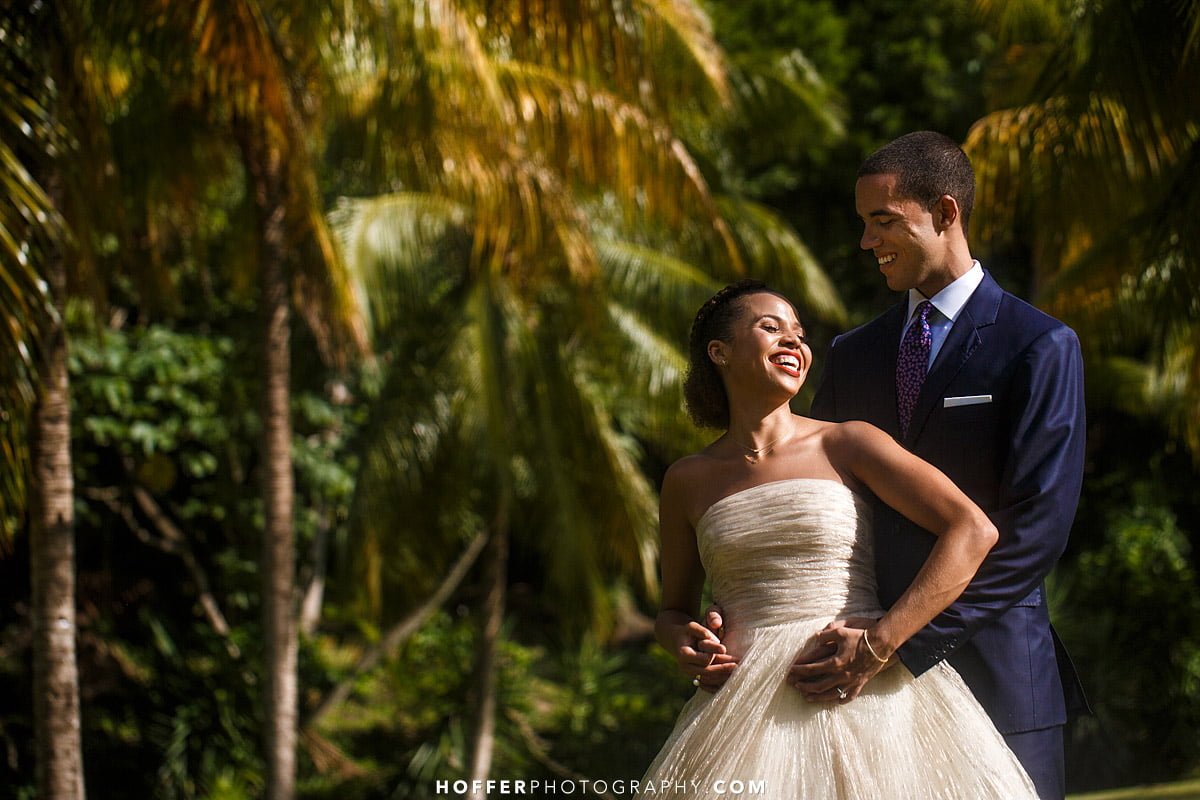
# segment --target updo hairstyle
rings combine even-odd
[[[732,339],[733,327],[742,310],[741,298],[751,294],[774,293],[764,282],[752,279],[745,279],[724,287],[700,307],[691,327],[689,338],[689,364],[684,386],[685,407],[693,422],[700,427],[725,428],[729,425],[729,410],[728,399],[721,376],[708,354],[708,344],[714,339],[729,343]]]

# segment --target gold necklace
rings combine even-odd
[[[763,455],[770,454],[775,446],[791,435],[792,431],[789,431],[774,440],[759,448],[752,448],[735,441],[738,446],[747,451],[743,456],[746,461],[750,464],[756,464]]]

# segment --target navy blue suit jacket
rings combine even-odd
[[[1063,724],[1069,712],[1087,710],[1078,678],[1049,621],[1042,583],[1064,550],[1079,498],[1083,471],[1085,426],[1082,361],[1077,337],[1069,327],[1004,291],[988,273],[960,313],[927,375],[905,439],[900,437],[896,406],[895,367],[908,298],[878,318],[834,339],[812,409],[813,416],[832,421],[865,420],[888,432],[911,451],[939,468],[989,514],[1000,533],[998,542],[960,599],[900,648],[900,658],[915,676],[948,657],[1003,734],[1027,731]],[[876,569],[881,601],[889,607],[906,589],[929,554],[934,537],[883,504],[875,502]],[[990,402],[945,407],[944,398],[991,395]]]

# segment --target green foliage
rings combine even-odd
[[[0,523],[16,531],[8,555],[0,539],[0,799],[32,797],[28,544],[23,517],[24,421],[45,298],[37,267],[54,246],[70,244],[73,288],[109,302],[69,307],[85,752],[89,795],[108,798],[250,798],[262,795],[259,587],[259,337],[254,200],[232,130],[287,128],[291,195],[286,230],[296,312],[313,326],[293,334],[293,451],[301,579],[332,561],[319,627],[301,646],[301,714],[351,671],[364,648],[431,594],[469,539],[504,514],[512,531],[508,615],[500,646],[496,777],[639,777],[692,689],[653,643],[607,641],[632,601],[653,612],[653,487],[666,463],[703,442],[680,413],[681,346],[694,308],[741,268],[796,296],[818,340],[878,312],[891,298],[859,247],[852,174],[866,152],[908,129],[935,128],[961,140],[991,106],[1031,102],[1043,70],[1058,65],[1072,80],[1049,89],[1127,88],[1125,111],[1138,111],[1146,76],[1196,54],[1195,4],[864,0],[708,0],[713,30],[683,3],[602,4],[542,2],[544,28],[498,12],[504,3],[445,3],[437,15],[405,2],[327,8],[256,2],[255,26],[239,27],[234,4],[172,4],[148,26],[123,4],[67,4],[52,44],[73,36],[78,97],[58,126],[30,27],[52,4],[0,13],[0,187],[1,448]],[[1090,468],[1075,535],[1053,587],[1054,613],[1098,713],[1074,727],[1072,788],[1163,779],[1194,772],[1200,761],[1200,603],[1195,465],[1175,442],[1195,447],[1195,216],[1195,103],[1167,103],[1173,134],[1103,139],[1134,158],[1087,158],[1065,171],[1049,144],[1046,176],[1093,176],[1085,200],[1116,199],[1121,215],[1093,214],[1108,237],[1077,241],[1049,225],[1053,247],[1099,243],[1104,254],[1073,262],[1089,362]],[[375,670],[357,677],[351,698],[302,743],[301,794],[333,800],[434,796],[434,781],[467,775],[482,583],[474,570],[443,609]],[[323,233],[326,211],[360,277],[358,298],[376,334],[376,355],[337,374],[324,366],[347,287],[320,275],[333,254]],[[1028,277],[1029,232],[1021,221],[1005,251],[979,254],[1019,291]],[[1077,183],[1034,183],[1011,208],[1076,209]],[[42,185],[50,149],[61,147],[71,167],[61,210]],[[1037,119],[1100,120],[1112,104],[1074,104]],[[316,42],[278,60],[277,42]],[[201,593],[214,601],[229,629],[218,631]],[[1091,129],[1041,126],[1044,139]],[[1160,82],[1189,98],[1196,82]]]
[[[1006,243],[1019,255],[1035,298],[1078,330],[1088,364],[1090,467],[1070,555],[1063,568],[1061,614],[1069,629],[1073,650],[1098,716],[1079,722],[1073,756],[1079,783],[1096,787],[1189,775],[1200,761],[1200,704],[1196,674],[1198,600],[1195,551],[1200,535],[1194,487],[1200,455],[1200,396],[1196,364],[1198,246],[1193,216],[1200,205],[1196,31],[1200,29],[1200,5],[1193,2],[1008,2],[980,2],[1006,51],[988,86],[991,112],[974,125],[966,144],[979,178],[974,235],[993,250]]]
[[[654,645],[603,646],[587,637],[576,649],[559,641],[518,642],[508,630],[501,651],[499,681],[503,712],[498,721],[498,750],[492,774],[496,777],[559,779],[568,776],[610,780],[639,778],[652,759],[692,687],[677,672],[674,663]],[[359,681],[354,698],[324,723],[321,732],[344,753],[352,754],[359,777],[349,780],[311,775],[305,780],[305,796],[351,800],[389,797],[434,798],[436,781],[466,778],[466,727],[473,701],[470,673],[474,645],[473,621],[461,607],[458,616],[440,612],[374,675]],[[333,674],[349,655],[325,640],[315,650]]]
[[[695,690],[680,673],[673,659],[652,642],[620,648],[603,647],[589,639],[583,641],[576,652],[564,652],[558,674],[563,686],[562,704],[557,721],[560,728],[552,738],[556,758],[590,777],[613,781],[639,778],[658,751],[672,727],[679,710]]]
[[[1064,603],[1070,609],[1089,609],[1086,615],[1070,611],[1072,640],[1087,688],[1096,700],[1097,718],[1080,721],[1075,734],[1106,755],[1101,760],[1094,751],[1087,760],[1097,766],[1104,762],[1108,780],[1120,776],[1121,781],[1152,782],[1165,780],[1183,773],[1200,758],[1200,746],[1193,734],[1200,725],[1200,592],[1197,582],[1191,543],[1172,513],[1146,484],[1134,485],[1130,505],[1111,512],[1102,546],[1083,554],[1067,573]],[[1102,777],[1092,772],[1078,779],[1085,785]]]
[[[1135,2],[1053,3],[1040,31],[1009,44],[1005,77],[1018,88],[997,93],[995,109],[974,126],[966,145],[978,172],[977,201],[991,209],[972,224],[978,238],[995,246],[1011,245],[1021,252],[1032,273],[1031,291],[1056,314],[1079,330],[1086,355],[1101,362],[1113,356],[1139,362],[1148,380],[1134,391],[1200,463],[1200,372],[1195,355],[1200,315],[1200,235],[1194,222],[1200,202],[1200,50],[1196,46],[1200,3]],[[1029,2],[996,3],[999,16],[1023,18]]]
[[[253,402],[255,377],[243,343],[213,330],[191,332],[161,325],[107,327],[98,323],[85,306],[72,307],[72,394],[79,537],[81,667],[88,780],[106,798],[250,798],[262,795],[259,623],[257,557],[262,514],[257,500],[255,434],[260,423]],[[310,541],[321,528],[334,534],[346,519],[356,464],[346,451],[356,432],[356,409],[342,397],[301,390],[294,396],[299,537]],[[28,738],[12,739],[28,723],[27,710],[0,707],[0,728],[10,737],[20,764],[28,760]],[[0,655],[22,642],[22,616],[0,618]],[[210,592],[230,630],[220,634],[198,604],[202,589]],[[6,654],[0,660],[3,681],[28,682],[24,661]],[[135,489],[144,490],[181,538],[174,538],[134,497]],[[23,582],[6,580],[7,605],[19,608]],[[24,566],[22,550],[0,564],[5,575]],[[220,327],[237,330],[245,323],[235,315],[219,321]],[[320,386],[324,376],[311,370],[305,375]]]
[[[847,99],[840,90],[852,64],[853,49],[847,46],[848,20],[827,2],[798,4],[776,0],[755,0],[751,2],[710,2],[716,33],[734,65],[740,112],[727,121],[721,143],[724,153],[709,155],[722,169],[724,184],[755,199],[786,195],[805,181],[805,172],[822,161],[846,134]]]
[[[1200,730],[1200,595],[1195,544],[1200,511],[1193,494],[1165,478],[1188,466],[1187,454],[1155,451],[1155,440],[1145,434],[1144,424],[1110,411],[1093,419],[1094,466],[1099,468],[1086,486],[1070,554],[1057,573],[1052,588],[1052,616],[1077,665],[1096,715],[1073,722],[1069,755],[1074,784],[1081,789],[1166,780],[1187,774],[1200,759],[1196,730]]]
[[[72,354],[76,481],[88,499],[80,527],[94,544],[80,550],[81,579],[105,580],[105,594],[135,598],[117,606],[100,605],[82,628],[100,653],[122,652],[121,659],[98,659],[84,679],[108,685],[90,703],[95,731],[91,769],[95,784],[114,787],[112,796],[182,798],[255,796],[261,788],[257,747],[257,679],[254,668],[229,652],[253,653],[260,634],[250,601],[256,591],[253,536],[229,537],[258,513],[238,497],[252,453],[242,443],[254,415],[235,401],[246,392],[230,389],[241,377],[233,366],[240,354],[229,337],[190,334],[158,326],[124,329],[99,328],[85,317],[75,329]],[[181,548],[193,553],[232,625],[227,637],[219,636],[195,610],[199,586],[174,555],[146,545],[170,539],[128,496],[135,486],[148,492],[185,536]],[[105,573],[104,565],[121,552],[142,568]],[[142,531],[137,545],[131,525]]]
[[[112,448],[121,458],[146,462],[163,453],[178,453],[180,464],[188,477],[198,479],[213,475],[219,463],[211,448],[230,444],[230,423],[218,413],[227,364],[235,348],[230,338],[182,334],[159,325],[131,333],[101,329],[96,337],[76,336],[69,365],[76,380],[74,388],[88,439],[101,448]],[[159,491],[169,491],[176,482],[169,465],[165,462],[157,464],[166,473],[146,472]]]
[[[14,6],[0,11],[0,107],[5,110],[0,116],[0,554],[8,549],[26,501],[26,477],[29,469],[28,418],[33,403],[42,339],[55,315],[43,275],[47,258],[54,258],[64,235],[61,215],[48,195],[39,169],[51,154],[63,146],[64,133],[50,112],[51,94],[33,78],[44,66],[38,41],[36,12]]]
[[[864,156],[901,133],[932,128],[961,141],[972,123],[984,112],[984,80],[996,58],[995,36],[987,30],[973,0],[940,0],[915,5],[904,0],[866,0],[849,4],[779,0],[710,0],[717,38],[729,52],[731,63],[770,74],[786,66],[807,88],[788,102],[778,102],[784,95],[755,93],[743,119],[733,120],[722,163],[724,180],[741,187],[754,199],[780,211],[828,273],[854,321],[866,321],[893,298],[870,261],[857,246],[862,228],[854,213],[854,174]],[[816,341],[817,375],[821,367],[822,342],[846,328],[821,319],[804,319]],[[755,77],[751,84],[761,85],[765,77]]]

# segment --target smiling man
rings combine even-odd
[[[1047,799],[1064,796],[1063,727],[1069,712],[1087,710],[1077,677],[1049,621],[1043,583],[1066,546],[1082,483],[1085,431],[1082,364],[1078,339],[1068,327],[1000,288],[969,252],[966,226],[974,203],[975,177],[968,158],[953,140],[932,131],[903,135],[870,156],[858,170],[855,206],[864,226],[860,247],[871,252],[890,289],[905,293],[898,304],[873,321],[834,339],[812,410],[815,417],[836,421],[865,420],[888,432],[910,450],[939,468],[989,514],[1001,537],[963,596],[894,654],[916,676],[945,658],[957,669]],[[902,594],[928,556],[935,537],[881,504],[877,504],[874,534],[879,594],[885,608]],[[794,667],[792,676],[818,694],[829,684],[853,679],[846,661],[837,656]]]

